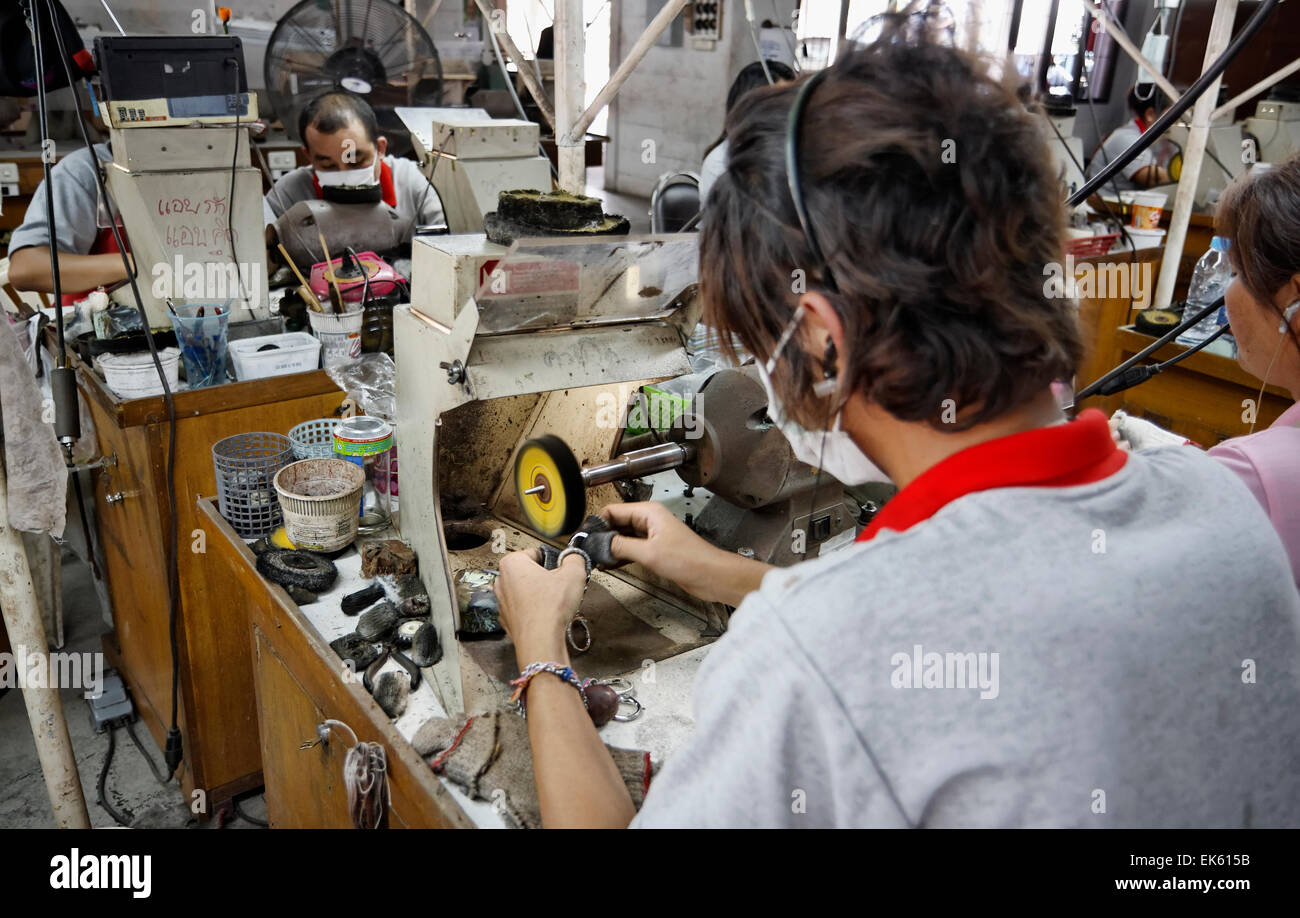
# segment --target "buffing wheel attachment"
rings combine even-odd
[[[571,450],[560,438],[549,434],[526,442],[516,455],[514,475],[521,508],[526,523],[536,532],[548,538],[553,538],[576,530],[586,513],[586,493],[579,463]]]
[[[1179,313],[1172,310],[1152,309],[1140,311],[1135,318],[1134,326],[1137,331],[1154,337],[1160,337],[1169,332],[1182,321]]]

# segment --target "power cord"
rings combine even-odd
[[[169,616],[169,639],[171,658],[171,721],[165,742],[164,754],[169,778],[174,775],[183,757],[183,741],[178,722],[179,670],[178,622],[179,614],[179,538],[176,514],[177,507],[175,486],[176,420],[174,400],[156,345],[123,234],[125,228],[119,224],[120,215],[108,192],[94,147],[88,133],[80,106],[75,106],[76,121],[85,147],[90,156],[99,193],[109,211],[109,223],[145,333],[145,340],[162,387],[168,422],[168,443],[166,477],[169,520],[168,594]],[[74,83],[61,30],[54,29],[63,68],[70,85]],[[37,85],[43,86],[43,65],[37,65],[41,76]],[[52,185],[47,185],[47,191],[53,193]],[[57,248],[53,257],[57,267]],[[38,0],[31,0],[33,8]]]
[[[105,790],[108,772],[114,756],[116,745],[116,726],[112,725],[107,728],[108,740],[108,749],[97,779],[97,802],[121,827],[132,828],[132,820],[118,810],[108,801]]]
[[[1157,118],[1156,122],[1127,149],[1067,199],[1068,206],[1074,206],[1085,200],[1120,170],[1145,150],[1190,108],[1212,83],[1218,79],[1231,61],[1236,57],[1269,17],[1278,4],[1278,0],[1261,0],[1254,13],[1220,56],[1208,67],[1185,93]]]
[[[1178,337],[1182,333],[1198,324],[1204,318],[1222,307],[1225,301],[1221,296],[1213,302],[1203,307],[1152,343],[1092,383],[1077,392],[1074,399],[1076,405],[1083,399],[1095,394],[1112,394],[1129,386],[1108,389],[1112,382],[1147,357]],[[1209,338],[1188,349],[1190,353],[1197,351],[1209,344],[1215,338]],[[1130,384],[1135,385],[1149,377],[1153,372]],[[1175,361],[1166,362],[1166,366],[1172,365]]]

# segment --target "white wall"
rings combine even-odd
[[[727,92],[737,71],[757,58],[743,13],[743,3],[724,1],[723,38],[712,51],[692,50],[688,32],[681,48],[652,47],[610,106],[609,131],[612,140],[607,151],[606,188],[626,194],[648,196],[660,174],[682,170],[699,171],[705,148],[721,133]],[[611,73],[646,26],[646,0],[615,0],[612,27]],[[754,5],[760,20],[771,17],[774,4],[782,22],[789,22],[795,0],[762,0]],[[643,163],[643,145],[648,139],[654,142],[654,163]]]

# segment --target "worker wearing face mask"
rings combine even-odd
[[[439,197],[414,161],[386,155],[388,139],[379,134],[375,113],[363,99],[349,92],[328,92],[312,100],[300,113],[297,126],[311,163],[281,176],[264,199],[265,220],[269,225],[297,202],[314,199],[334,200],[343,203],[373,203],[381,201],[393,207],[410,227],[403,242],[408,242],[416,226],[445,222]]]
[[[651,780],[639,814],[573,683],[585,675],[583,657],[569,658],[564,632],[584,593],[585,561],[574,553],[549,572],[527,551],[503,556],[494,590],[517,658],[543,823],[549,826],[727,827],[1194,826],[1299,825],[1300,605],[1284,550],[1262,509],[1236,475],[1200,453],[1180,446],[1125,455],[1111,439],[1105,415],[1093,409],[1068,420],[1052,392],[1053,381],[1073,376],[1083,351],[1074,303],[1043,291],[1043,268],[1061,258],[1065,220],[1056,176],[1035,118],[1001,77],[1001,65],[907,33],[905,16],[891,20],[876,45],[847,51],[818,76],[753,92],[728,118],[729,165],[714,187],[700,246],[700,297],[725,352],[733,335],[765,372],[772,416],[800,455],[850,484],[884,471],[900,488],[853,545],[781,570],[710,545],[658,503],[610,504],[603,512],[618,531],[610,550],[702,599],[737,606],[727,631],[710,650],[694,681],[694,733]],[[1244,691],[1238,668],[1243,659],[1275,675],[1266,694]],[[955,141],[956,162],[939,154]]]

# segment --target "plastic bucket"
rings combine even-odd
[[[365,474],[362,468],[346,460],[330,458],[313,458],[291,463],[280,470],[274,480],[288,538],[299,548],[328,552],[344,548],[356,539],[360,504]]]
[[[1131,226],[1141,229],[1151,230],[1158,228],[1168,196],[1162,192],[1140,191],[1133,191],[1122,194],[1122,200],[1131,206]]]
[[[359,309],[354,311],[341,314],[325,313],[309,311],[308,315],[313,334],[322,342],[322,366],[327,368],[352,361],[361,355],[361,331],[363,319],[363,311]]]
[[[1131,226],[1127,231],[1129,236],[1132,240],[1134,247],[1139,250],[1159,247],[1163,244],[1166,230],[1162,228],[1143,229]]]
[[[95,358],[95,362],[102,372],[107,385],[119,398],[125,400],[162,395],[163,389],[149,351],[127,354],[103,354]],[[176,348],[166,348],[159,351],[159,360],[163,368],[169,390],[173,392],[177,391],[181,351]]]

